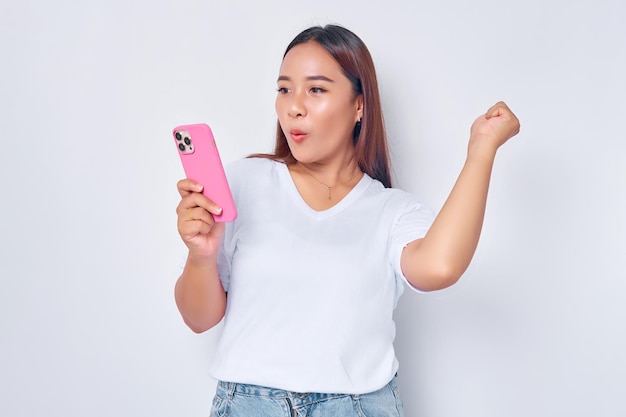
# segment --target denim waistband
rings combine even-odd
[[[222,391],[223,395],[231,398],[235,394],[280,399],[289,399],[294,406],[298,406],[311,404],[322,401],[344,397],[351,397],[358,399],[361,394],[329,393],[306,393],[296,392],[250,384],[236,383],[233,382],[219,381],[216,389]],[[396,383],[396,377],[394,377],[383,389]]]
[[[289,399],[294,406],[299,405],[305,405],[336,398],[350,396],[349,394],[312,393],[303,393],[284,390],[255,385],[220,381],[216,389],[221,390],[230,398],[235,394],[280,399]]]

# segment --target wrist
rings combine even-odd
[[[217,263],[217,254],[206,255],[200,254],[196,254],[190,251],[187,257],[187,265],[194,268],[209,268],[214,267]]]
[[[498,146],[491,141],[482,138],[470,137],[467,154],[468,159],[494,160],[498,149]]]

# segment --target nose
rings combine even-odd
[[[288,115],[294,118],[298,118],[306,116],[305,98],[302,93],[295,92],[291,95],[291,99],[289,103],[288,111]]]

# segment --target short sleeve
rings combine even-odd
[[[222,285],[225,291],[228,292],[230,281],[230,277],[231,265],[230,258],[226,254],[222,246],[218,254],[218,274]]]
[[[223,287],[226,292],[229,292],[233,256],[236,249],[236,244],[235,231],[239,222],[239,217],[233,221],[225,223],[225,229],[218,255],[217,262],[218,274]],[[241,213],[241,189],[242,179],[248,175],[251,159],[240,159],[229,163],[224,167],[234,201],[240,215]]]
[[[422,292],[410,284],[404,275],[401,268],[401,257],[403,249],[411,242],[424,237],[432,224],[435,217],[434,213],[426,206],[414,200],[402,210],[397,219],[392,229],[390,243],[390,256],[396,279],[397,291],[396,302],[403,291],[405,282],[415,291]]]
[[[217,262],[218,274],[223,287],[226,292],[228,292],[230,283],[232,261],[236,246],[235,237],[234,238],[237,219],[235,221],[226,223],[223,237],[218,254]]]

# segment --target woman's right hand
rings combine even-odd
[[[218,205],[207,198],[202,193],[202,185],[190,179],[182,179],[177,184],[178,191],[181,197],[181,200],[176,210],[178,218],[177,225],[179,233],[183,241],[189,250],[189,257],[200,259],[204,258],[211,259],[216,259],[224,231],[224,224],[215,222],[213,216],[221,214],[222,210]]]

